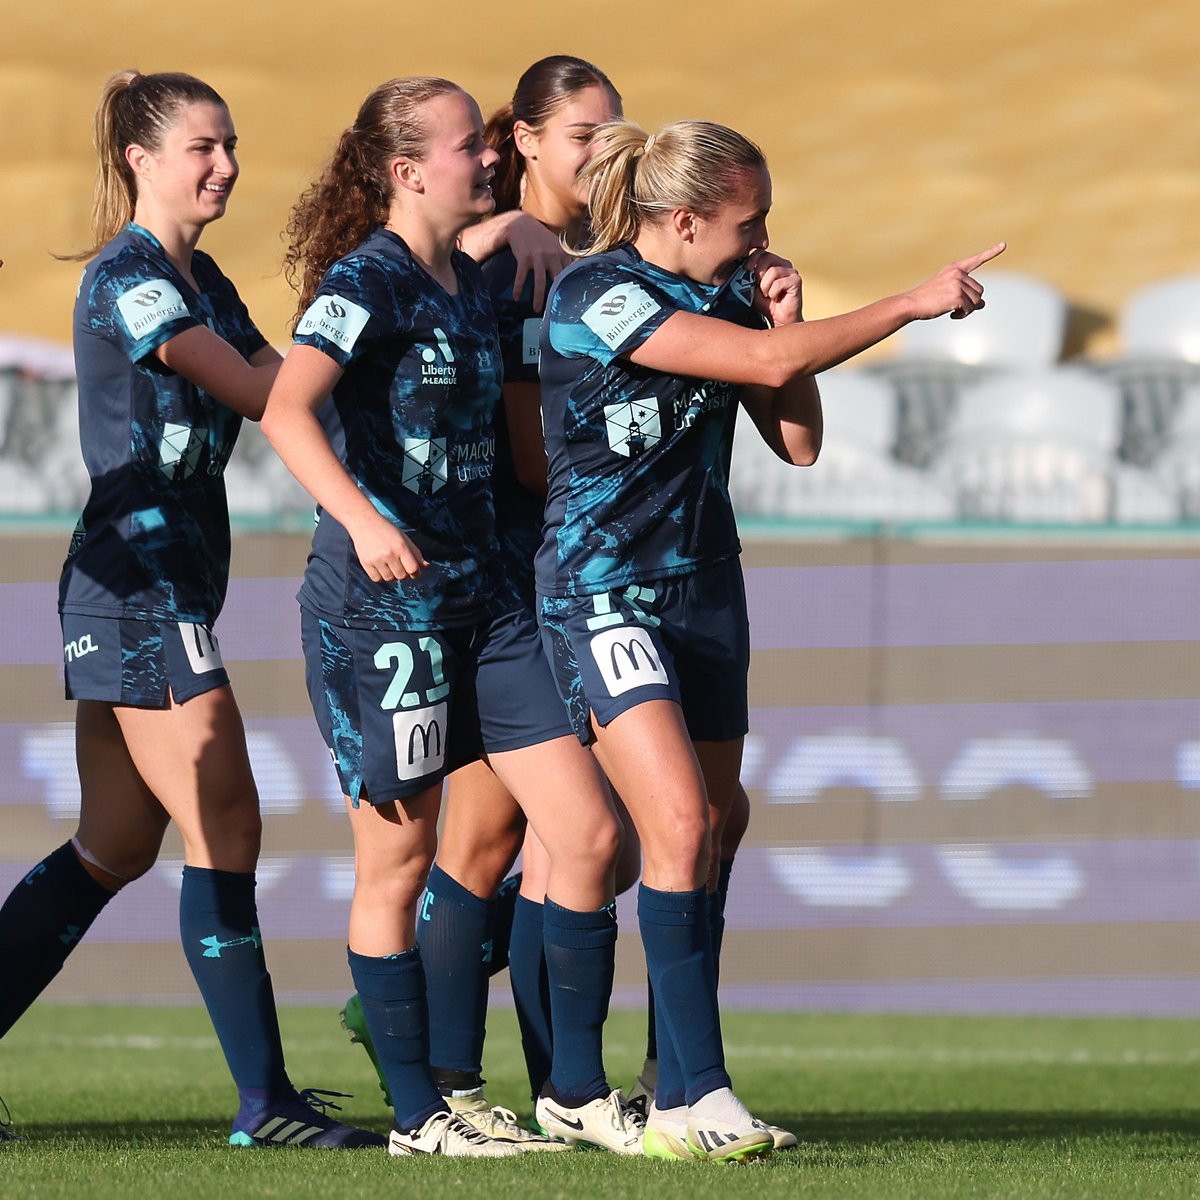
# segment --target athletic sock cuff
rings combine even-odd
[[[494,905],[494,901],[477,896],[434,863],[431,868],[426,882],[426,891],[440,901],[450,902],[466,907],[475,907],[489,911]]]
[[[598,910],[580,911],[568,909],[547,899],[544,906],[544,919],[545,939],[548,944],[564,948],[583,949],[601,947],[616,941],[617,929],[615,903]]]
[[[425,992],[425,979],[418,947],[399,954],[379,957],[362,955],[347,947],[347,958],[352,978],[360,995],[367,999],[379,1001],[410,1001],[422,998]]]
[[[707,921],[708,905],[707,889],[703,887],[687,892],[666,892],[650,888],[642,883],[638,893],[638,915],[640,920],[659,925],[690,925],[700,917]]]

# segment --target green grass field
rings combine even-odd
[[[597,1151],[523,1157],[515,1161],[391,1160],[382,1152],[232,1151],[224,1142],[233,1108],[232,1089],[202,1009],[35,1007],[0,1045],[0,1089],[27,1140],[0,1144],[0,1197],[322,1197],[400,1196],[436,1200],[474,1196],[684,1200],[724,1197],[1182,1197],[1200,1194],[1200,1022],[729,1014],[725,1023],[729,1060],[738,1090],[761,1115],[795,1129],[801,1148],[743,1168],[621,1159]],[[344,1103],[348,1118],[383,1131],[389,1122],[364,1054],[347,1043],[332,1011],[289,1008],[281,1014],[292,1074],[299,1086],[323,1086],[356,1093]],[[529,1115],[512,1014],[492,1016],[488,1056],[489,1098]],[[612,1082],[629,1084],[640,1062],[642,1017],[622,1011],[610,1019],[607,1060]]]

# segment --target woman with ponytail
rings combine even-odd
[[[715,881],[722,826],[735,803],[747,721],[748,622],[727,473],[734,419],[740,404],[779,457],[798,466],[814,463],[822,442],[820,397],[813,377],[918,319],[968,314],[982,305],[982,288],[969,273],[1002,251],[1003,244],[945,268],[924,285],[843,316],[803,323],[801,279],[790,263],[767,252],[771,184],[763,153],[741,134],[704,121],[680,121],[651,136],[627,121],[599,128],[582,182],[589,187],[590,235],[579,262],[562,273],[551,291],[541,344],[541,396],[550,475],[545,534],[535,565],[543,641],[580,739],[589,744],[637,825],[645,862],[637,907],[657,1016],[658,1076],[645,1132],[647,1154],[719,1160],[754,1158],[772,1149],[772,1131],[751,1116],[731,1089],[721,1042],[714,947],[722,918]]]
[[[414,78],[385,82],[367,97],[324,172],[296,207],[289,229],[288,266],[301,294],[294,343],[270,395],[263,430],[321,510],[299,598],[310,699],[344,791],[355,848],[356,876],[350,915],[348,959],[363,1022],[395,1113],[389,1148],[394,1155],[505,1156],[550,1145],[517,1129],[513,1120],[485,1120],[450,1105],[430,1073],[428,1002],[417,926],[454,898],[424,888],[434,855],[443,779],[482,758],[522,807],[549,854],[547,954],[554,1037],[550,1083],[598,1127],[593,1137],[625,1153],[640,1153],[641,1133],[605,1080],[600,1040],[612,984],[616,930],[611,879],[619,826],[593,760],[573,736],[541,650],[534,615],[505,577],[496,539],[491,483],[502,364],[491,300],[477,265],[456,247],[463,230],[492,212],[496,152],[486,143],[476,102],[446,79]],[[316,414],[331,392],[343,436],[336,452]]]
[[[0,957],[9,967],[0,1001],[0,1036],[11,1026],[62,967],[67,955],[113,895],[153,866],[168,822],[176,821],[185,845],[179,921],[184,948],[239,1093],[230,1144],[350,1148],[382,1146],[382,1137],[344,1125],[326,1115],[331,1093],[296,1092],[286,1071],[254,897],[261,822],[242,723],[213,630],[226,594],[231,537],[222,475],[243,419],[259,420],[280,361],[254,325],[232,284],[196,245],[207,225],[223,216],[238,175],[237,138],[228,108],[212,87],[187,74],[123,72],[107,81],[96,115],[97,180],[93,212],[93,242],[76,300],[74,334],[82,444],[92,488],[62,572],[60,598],[67,697],[77,701],[76,734],[82,808],[76,836],[31,870],[0,910]]]

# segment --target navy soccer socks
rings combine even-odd
[[[443,1089],[466,1090],[481,1086],[481,1078],[495,903],[475,895],[435,864],[431,868],[418,917],[416,935],[425,977],[428,1003],[430,1058],[436,1080]]]
[[[88,874],[69,841],[51,853],[18,883],[0,909],[0,964],[7,982],[0,991],[0,1038],[5,1034],[60,971],[70,953],[114,894]]]
[[[254,873],[232,873],[185,865],[180,900],[180,928],[184,954],[198,986],[239,1093],[243,1110],[260,1109],[293,1091],[286,1072],[271,980],[266,966],[256,907]]]
[[[609,1094],[603,1063],[602,1038],[613,983],[617,929],[615,904],[591,912],[566,909],[547,898],[544,907],[544,940],[552,1019],[552,1064],[550,1083],[557,1100],[577,1106]]]
[[[552,1059],[552,1040],[549,983],[547,974],[544,938],[544,905],[518,895],[515,902],[509,951],[510,983],[520,1030],[532,1098],[536,1100],[550,1075]]]
[[[659,1054],[659,1088],[666,1087],[671,1094],[655,1095],[659,1107],[673,1107],[679,1102],[663,1042],[669,1037],[678,1062],[685,1093],[682,1102],[690,1105],[711,1091],[731,1085],[724,1063],[707,891],[704,887],[690,892],[660,892],[643,884],[639,886],[638,913],[649,974],[654,993]],[[664,1066],[669,1076],[663,1079]]]
[[[407,1130],[418,1130],[433,1114],[447,1107],[432,1079],[429,1066],[428,1014],[425,977],[419,947],[400,954],[381,957],[364,956],[347,949],[351,975],[358,993],[378,1063],[394,1102],[396,1128]]]

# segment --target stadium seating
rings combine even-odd
[[[1060,360],[1065,344],[1068,308],[1065,298],[1052,285],[1023,273],[996,270],[980,273],[985,287],[985,307],[960,322],[947,317],[910,324],[898,338],[899,357],[874,369],[891,381],[899,397],[900,425],[895,453],[901,461],[928,465],[953,414],[958,395],[964,387],[995,369],[1048,365]]]
[[[797,468],[780,461],[766,445],[747,416],[740,414],[729,483],[739,517],[872,521],[940,521],[954,518],[952,495],[927,474],[892,457],[898,427],[896,398],[891,388],[878,377],[863,371],[842,368],[819,376],[825,427],[824,446],[816,468]]]
[[[1120,393],[1113,384],[1077,367],[1022,368],[999,373],[965,388],[931,469],[957,498],[959,514],[963,519],[1012,522],[1097,523],[1115,519],[1117,507],[1112,467],[1120,433]]]

